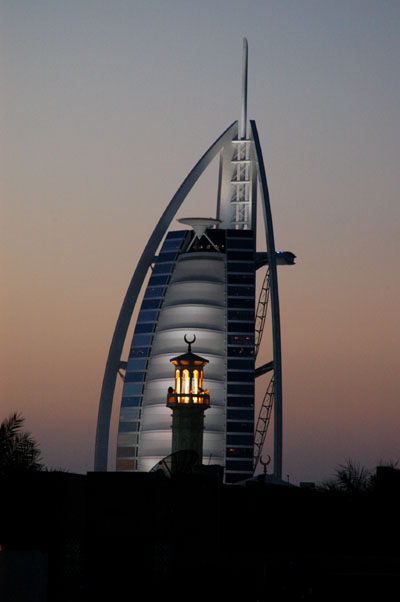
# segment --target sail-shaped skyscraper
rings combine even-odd
[[[282,465],[282,376],[277,264],[294,264],[294,255],[289,252],[276,252],[267,182],[259,139],[255,122],[247,123],[247,41],[244,39],[242,81],[242,108],[240,121],[232,123],[209,148],[185,179],[159,220],[141,256],[124,300],[111,344],[101,394],[96,440],[95,470],[107,470],[108,439],[115,384],[118,372],[124,371],[124,383],[120,411],[116,469],[123,471],[148,471],[171,451],[171,410],[166,407],[166,394],[172,380],[170,358],[186,351],[185,335],[196,336],[196,352],[209,361],[203,387],[210,391],[211,405],[205,416],[203,452],[203,463],[223,465],[225,482],[232,483],[251,477],[260,455],[272,409],[274,421],[274,475],[281,479]],[[197,179],[218,153],[220,164],[215,218],[193,217],[181,220],[180,228],[168,231],[172,221]],[[263,331],[268,304],[271,316],[273,357],[268,363],[256,368],[255,362]],[[122,360],[121,355],[132,313],[149,269],[151,273],[140,307],[128,359]],[[255,378],[269,372],[268,383],[258,419],[255,419]],[[263,212],[266,244],[263,251],[258,250],[256,236],[258,190]],[[260,300],[256,303],[256,272],[267,265],[267,273],[261,286]]]

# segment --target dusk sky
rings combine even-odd
[[[18,410],[26,417],[26,427],[39,440],[45,465],[75,472],[92,471],[99,396],[107,354],[120,306],[139,256],[159,216],[184,178],[206,149],[240,113],[242,38],[246,35],[249,45],[248,115],[257,122],[268,177],[277,248],[296,253],[296,266],[279,268],[283,352],[284,472],[292,482],[327,479],[346,457],[373,469],[379,462],[400,459],[400,289],[399,285],[400,229],[400,1],[224,0],[67,0],[2,0],[0,4],[1,230],[1,419]],[[177,216],[215,215],[217,165],[212,164]],[[116,397],[108,467],[114,470],[118,401]],[[267,347],[259,363],[271,360]]]

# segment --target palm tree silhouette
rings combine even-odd
[[[21,431],[25,420],[20,413],[14,413],[4,420],[0,427],[0,476],[6,476],[21,471],[42,470],[43,466],[40,462],[40,449],[38,444],[30,433]]]
[[[345,464],[340,464],[335,470],[335,474],[334,478],[322,483],[322,489],[325,489],[333,491],[339,491],[351,493],[360,492],[365,492],[373,489],[374,483],[374,478],[370,470],[356,462],[348,458]]]

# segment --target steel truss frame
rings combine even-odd
[[[254,468],[253,473],[255,472],[261,456],[271,416],[274,399],[274,375],[272,375],[265,393],[260,409],[255,431],[254,452]]]
[[[254,354],[256,359],[261,342],[266,318],[268,306],[270,289],[270,279],[269,268],[267,268],[260,293],[255,317],[255,350]]]

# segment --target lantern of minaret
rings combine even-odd
[[[175,367],[175,388],[169,386],[166,405],[172,409],[172,453],[185,450],[194,450],[198,455],[200,464],[202,463],[203,447],[204,413],[210,406],[210,398],[208,390],[203,390],[203,368],[209,361],[191,352],[191,346],[196,339],[195,335],[190,343],[185,335],[184,339],[188,346],[187,352],[170,360]]]

